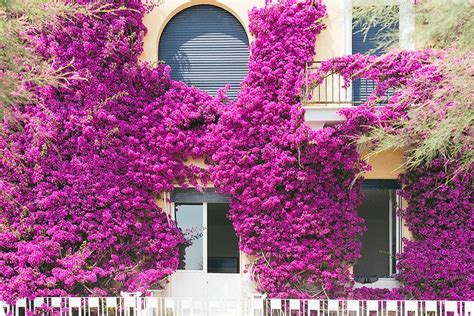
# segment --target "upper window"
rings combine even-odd
[[[378,48],[377,40],[386,34],[391,33],[394,27],[398,27],[398,25],[392,27],[392,29],[388,28],[384,25],[382,23],[373,25],[368,31],[367,33],[362,31],[362,26],[354,21],[353,20],[352,33],[352,53],[355,54],[359,53],[364,54],[382,55],[385,51]],[[357,104],[365,102],[369,96],[375,89],[375,85],[373,81],[361,78],[353,81],[353,102]]]
[[[248,69],[249,49],[248,38],[246,32],[238,20],[230,13],[218,7],[210,5],[197,5],[182,11],[172,18],[165,28],[160,39],[158,56],[160,60],[171,66],[171,79],[183,81],[187,84],[195,86],[212,94],[230,82],[232,88],[228,93],[229,98],[234,98],[239,90],[241,81],[246,77]]]

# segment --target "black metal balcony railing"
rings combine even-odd
[[[364,103],[377,87],[376,83],[372,80],[362,78],[354,80],[348,88],[344,87],[344,79],[339,73],[330,73],[325,76],[323,80],[319,85],[311,87],[305,86],[303,88],[303,104],[306,106],[356,106]],[[306,66],[306,82],[308,82],[308,74],[318,69],[321,63],[319,60]],[[392,89],[386,93],[387,100],[394,92]],[[382,103],[378,105],[383,105],[387,103]]]

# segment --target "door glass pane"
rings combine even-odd
[[[185,270],[203,270],[203,204],[175,204],[175,217],[177,225],[182,231],[187,241],[185,245],[181,246],[179,250],[180,256],[180,263],[178,269]]]
[[[398,242],[397,237],[400,231],[400,226],[399,228],[400,223],[398,220],[397,212],[398,208],[397,201],[397,194],[395,190],[391,190],[390,193],[392,212],[391,211],[392,220],[391,218],[392,224],[392,230],[391,243],[390,248],[391,246],[391,251],[393,255],[389,258],[391,267],[391,272],[392,274],[396,273],[396,259],[395,255],[397,254],[397,246]]]
[[[208,230],[208,273],[239,273],[239,256],[238,239],[236,235],[231,222],[227,217],[229,206],[228,204],[214,203],[209,203],[207,208]]]
[[[358,215],[365,219],[365,223],[367,230],[361,239],[362,243],[361,257],[354,267],[354,273],[356,277],[374,278],[389,277],[390,257],[389,215],[390,199],[390,190],[379,189],[371,190],[363,190],[364,198],[362,205],[358,208]],[[370,282],[376,280],[357,280],[361,282]]]

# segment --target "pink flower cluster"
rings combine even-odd
[[[211,179],[219,190],[232,195],[230,212],[234,227],[240,239],[240,249],[254,259],[250,271],[260,291],[268,293],[272,297],[343,297],[351,288],[350,266],[358,258],[360,247],[358,238],[363,232],[362,220],[357,217],[356,207],[360,201],[360,182],[354,180],[357,174],[366,168],[360,161],[358,154],[345,133],[346,125],[314,132],[305,124],[299,95],[306,63],[312,61],[314,56],[316,35],[323,29],[320,19],[326,15],[325,7],[319,2],[287,0],[267,4],[265,8],[252,10],[250,29],[256,40],[252,43],[248,77],[242,83],[238,98],[225,109],[217,127],[216,137],[220,137],[219,145],[212,157]]]
[[[407,222],[410,231],[414,234],[415,240],[405,242],[404,252],[399,256],[398,268],[400,272],[399,278],[403,285],[401,290],[405,295],[425,299],[474,300],[474,224],[474,196],[472,192],[473,180],[473,168],[466,173],[457,173],[458,163],[441,158],[434,161],[428,166],[424,166],[406,174],[402,178],[404,185],[404,196],[408,203],[408,207],[401,213]]]
[[[56,89],[49,87],[38,92],[44,105],[26,105],[17,108],[20,125],[3,123],[0,141],[0,299],[12,301],[19,297],[27,297],[74,294],[87,295],[117,294],[121,290],[144,290],[157,285],[178,267],[178,246],[184,242],[182,234],[171,220],[155,203],[161,192],[172,190],[174,183],[197,183],[205,171],[185,164],[187,158],[206,156],[209,131],[217,119],[217,109],[221,101],[184,84],[170,79],[168,66],[161,65],[155,68],[138,62],[145,30],[142,21],[144,10],[137,1],[114,2],[113,9],[125,4],[127,8],[101,14],[100,18],[80,16],[62,23],[62,28],[53,30],[33,39],[36,47],[44,57],[53,59],[58,67],[72,63],[72,68],[84,79],[71,81],[68,87]]]
[[[399,279],[402,288],[392,291],[362,288],[355,291],[354,297],[370,299],[383,298],[399,299],[401,295],[407,298],[473,300],[474,280],[473,276],[474,214],[472,187],[472,166],[467,172],[459,173],[461,160],[454,159],[439,158],[421,167],[408,171],[402,176],[403,194],[409,206],[400,213],[414,236],[414,241],[404,240],[404,252],[398,256]],[[394,51],[380,57],[357,55],[335,58],[322,63],[321,69],[310,77],[317,83],[329,72],[341,73],[348,85],[353,78],[364,78],[372,80],[377,84],[377,89],[363,106],[343,111],[347,118],[347,126],[359,127],[362,132],[367,132],[371,126],[377,125],[394,134],[400,133],[400,127],[393,123],[399,118],[420,119],[425,115],[436,113],[441,120],[445,113],[444,108],[440,106],[444,101],[436,96],[453,93],[449,81],[439,67],[445,55],[428,50],[421,51]],[[371,106],[390,89],[394,89],[393,95],[386,100],[386,106],[378,109]],[[407,111],[412,107],[422,104],[425,112],[420,112],[416,118],[410,118]],[[418,147],[418,141],[415,137],[406,150]],[[464,150],[473,150],[469,147]]]

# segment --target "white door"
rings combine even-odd
[[[173,274],[171,283],[172,289],[171,293],[173,297],[182,297],[200,299],[207,299],[207,281],[206,277],[207,267],[207,257],[206,253],[207,235],[206,227],[207,219],[206,213],[207,205],[203,204],[174,204],[174,214],[177,225],[180,227],[188,242],[185,246],[180,249],[180,264],[177,271]]]
[[[240,261],[237,237],[229,220],[226,216],[228,211],[228,204],[224,203],[175,203],[173,206],[176,223],[182,230],[188,242],[184,248],[180,250],[180,265],[178,270],[172,275],[171,292],[172,297],[183,297],[195,300],[202,300],[210,302],[227,302],[228,307],[241,301],[241,288]]]

